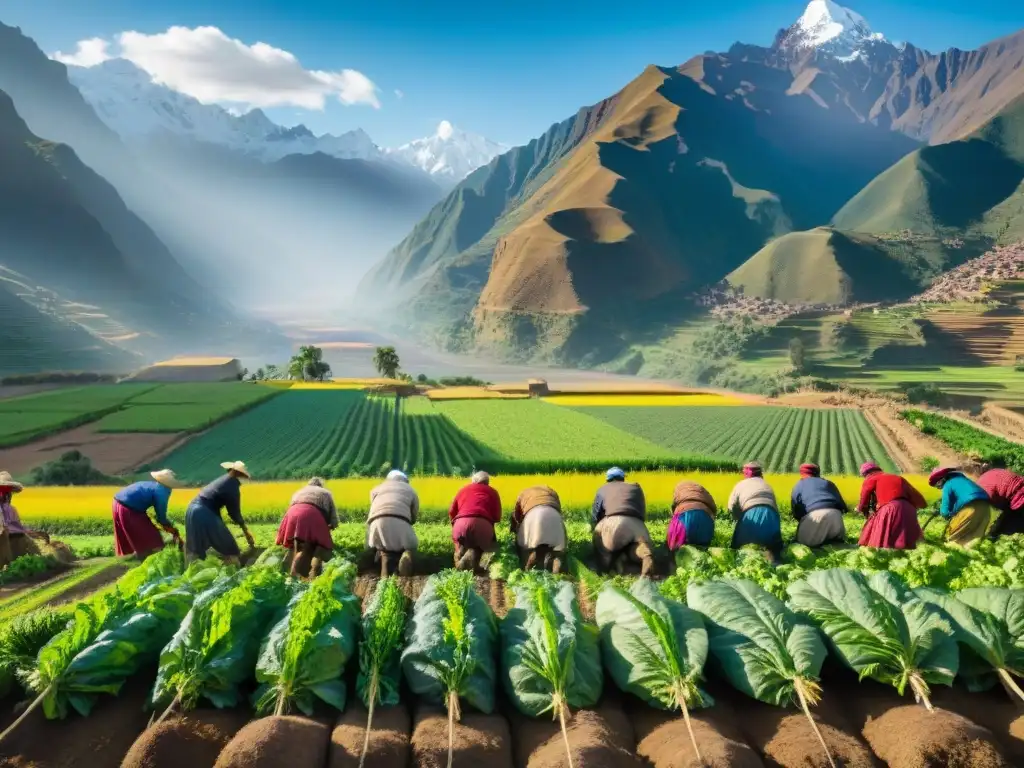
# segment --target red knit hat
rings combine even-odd
[[[873,472],[877,471],[881,471],[881,467],[876,463],[872,461],[867,461],[860,466],[859,472],[862,477],[866,477]]]
[[[799,468],[799,472],[802,476],[809,477],[816,477],[820,476],[820,467],[814,463],[804,463]]]
[[[936,469],[929,475],[928,482],[930,486],[935,487],[937,483],[945,479],[952,474],[957,471],[956,468],[948,467],[941,467]]]

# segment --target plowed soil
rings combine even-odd
[[[511,741],[507,719],[499,715],[488,715],[472,712],[463,712],[461,722],[455,724],[454,733],[453,768],[512,768]],[[424,707],[417,711],[411,740],[412,754],[412,767],[417,768],[444,768],[448,763],[449,723],[447,712],[440,708]]]
[[[121,764],[121,768],[177,768],[184,766],[191,768],[213,768],[220,753],[228,743],[250,719],[249,712],[242,710],[201,709],[149,728],[134,743]]]
[[[327,758],[332,727],[325,721],[293,716],[274,716],[252,721],[238,732],[225,747],[215,763],[215,768],[289,768],[303,766],[323,766]]]
[[[123,758],[147,724],[148,715],[142,710],[147,698],[147,685],[137,683],[126,687],[118,697],[102,696],[88,719],[71,712],[66,720],[47,721],[41,710],[36,710],[0,746],[0,765],[4,768],[119,768]]]
[[[0,449],[0,465],[16,476],[28,473],[32,469],[56,458],[69,450],[78,450],[90,459],[98,470],[109,475],[121,475],[167,453],[188,435],[173,433],[96,433],[94,425],[85,425],[39,439],[21,446]]]
[[[375,709],[367,756],[366,765],[371,767],[408,766],[411,752],[411,719],[408,709],[403,705]],[[367,711],[358,701],[349,703],[345,712],[337,721],[331,737],[327,768],[357,768],[364,744],[367,719]]]
[[[862,735],[875,754],[892,768],[1008,768],[1012,765],[990,731],[952,712],[937,708],[931,712],[911,699],[900,700],[895,694],[876,684],[862,684],[844,694],[844,699],[862,721]]]
[[[944,688],[934,692],[933,700],[935,705],[956,713],[991,731],[1010,759],[1016,765],[1024,765],[1024,706],[1009,699],[1003,689],[1001,687],[986,693],[968,693],[960,690]]]
[[[633,752],[635,745],[632,725],[618,704],[606,702],[599,710],[581,710],[574,713],[566,726],[574,768],[636,768],[642,764]],[[531,719],[513,713],[510,717],[515,743],[514,751],[516,768],[569,768],[565,744],[558,724],[547,718]]]
[[[702,760],[697,760],[682,714],[657,711],[637,701],[634,706],[627,706],[637,739],[636,754],[649,761],[653,768],[763,768],[764,764],[755,752],[746,742],[727,713],[718,707],[691,712],[691,720],[695,738]]]

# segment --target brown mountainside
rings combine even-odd
[[[426,336],[457,346],[491,346],[505,352],[592,364],[615,355],[633,339],[657,333],[686,311],[681,298],[699,285],[719,281],[778,235],[823,225],[877,175],[924,142],[936,142],[974,130],[1024,90],[1024,31],[967,53],[954,49],[938,55],[877,39],[867,40],[857,56],[841,58],[816,51],[786,49],[784,31],[770,49],[738,44],[725,53],[699,55],[678,68],[650,67],[619,93],[474,173],[433,210],[362,283],[374,295],[396,296],[400,316]]]

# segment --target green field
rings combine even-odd
[[[248,384],[213,383],[209,384],[188,384],[159,386],[132,399],[125,408],[109,414],[99,421],[96,428],[101,432],[181,432],[201,430],[279,394],[275,389]]]
[[[21,444],[46,435],[93,421],[117,410],[134,399],[154,389],[156,385],[146,384],[120,384],[116,385],[96,385],[57,390],[0,401],[0,447]]]
[[[873,459],[889,470],[895,467],[870,425],[860,412],[850,409],[805,409],[758,406],[708,407],[605,407],[582,408],[578,410],[625,432],[643,436],[671,451],[723,456],[741,462],[757,459],[771,472],[793,472],[806,460],[819,464],[824,472],[834,474],[856,474],[860,464],[867,459]]]

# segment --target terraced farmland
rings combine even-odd
[[[185,432],[198,431],[279,394],[277,390],[248,384],[220,383],[157,386],[132,399],[124,408],[106,416],[95,426],[98,432]]]
[[[856,474],[859,464],[871,457],[889,470],[895,467],[870,425],[860,412],[852,409],[803,409],[762,406],[738,407],[708,407],[691,408],[655,407],[616,408],[610,407],[579,408],[581,412],[625,432],[646,438],[666,450],[722,456],[739,462],[758,459],[772,472],[794,471],[805,461],[817,462],[827,474]]]

